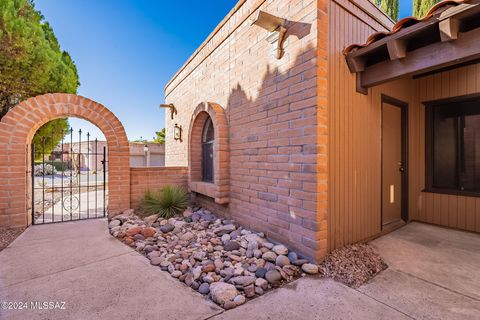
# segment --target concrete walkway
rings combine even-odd
[[[251,301],[233,310],[224,311],[204,297],[183,285],[158,268],[150,265],[147,259],[108,235],[105,220],[92,220],[30,227],[11,246],[0,253],[0,301],[65,301],[65,310],[38,310],[10,311],[0,310],[0,319],[218,319],[478,319],[480,314],[480,236],[416,223],[411,224],[372,243],[385,258],[390,267],[369,283],[356,290],[328,279],[308,278],[300,279]]]
[[[0,319],[173,319],[204,319],[219,313],[223,310],[201,295],[186,287],[156,267],[152,267],[147,259],[112,237],[108,234],[106,219],[97,219],[50,225],[42,225],[30,227],[6,249],[0,252],[0,301],[58,301],[65,302],[65,310],[0,310]]]

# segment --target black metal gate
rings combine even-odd
[[[87,139],[82,142],[82,129],[78,130],[78,139],[74,139],[74,129],[58,133],[51,131],[51,137],[44,137],[37,147],[32,143],[31,157],[32,167],[31,179],[32,183],[32,224],[44,224],[105,217],[108,197],[107,192],[107,150],[105,141],[90,140],[90,133],[86,134]],[[61,133],[61,143],[55,146],[53,145],[54,137]]]

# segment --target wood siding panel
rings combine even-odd
[[[329,250],[374,236],[381,232],[381,171],[381,94],[385,93],[395,98],[408,102],[411,98],[410,81],[399,81],[371,89],[368,96],[356,93],[356,78],[349,71],[342,52],[344,48],[352,43],[362,43],[370,35],[376,31],[379,25],[351,3],[346,1],[330,1],[330,8],[329,85],[329,126],[330,130],[329,141],[329,179],[330,183],[329,204]]]
[[[425,186],[425,110],[423,102],[476,93],[480,93],[480,64],[475,64],[423,77],[413,80],[415,89],[414,96],[415,103],[409,108],[414,116],[410,116],[410,132],[415,138],[410,140],[411,144],[410,148],[411,154],[410,168],[411,176],[409,184],[410,188],[410,219],[464,230],[480,232],[480,202],[479,198],[441,194],[427,193],[422,192]]]

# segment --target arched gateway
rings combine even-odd
[[[116,116],[104,106],[89,99],[77,95],[57,93],[34,97],[20,103],[13,108],[1,119],[0,128],[0,226],[25,226],[31,224],[31,217],[29,211],[31,192],[30,176],[31,164],[30,156],[31,150],[30,145],[36,131],[44,124],[55,119],[67,117],[75,117],[87,120],[97,126],[106,137],[109,155],[108,166],[109,201],[108,210],[109,214],[114,214],[130,208],[130,200],[129,143],[123,126]]]

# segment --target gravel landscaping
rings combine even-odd
[[[388,268],[387,264],[383,260],[377,252],[368,244],[354,244],[337,249],[327,255],[324,261],[320,266],[320,272],[322,276],[332,278],[337,281],[341,282],[350,287],[357,288],[366,283],[374,277],[380,272]]]
[[[206,295],[216,303],[226,309],[231,309],[274,288],[305,274],[319,274],[319,267],[300,257],[283,245],[269,242],[263,233],[257,233],[240,227],[232,220],[220,219],[207,210],[199,208],[193,211],[188,210],[180,217],[166,219],[150,216],[143,219],[135,215],[132,209],[110,219],[109,226],[111,234],[147,257],[152,265],[157,266],[188,286],[202,294]]]
[[[24,227],[19,227],[21,228],[0,228],[0,252],[4,249],[20,235],[25,229]]]

